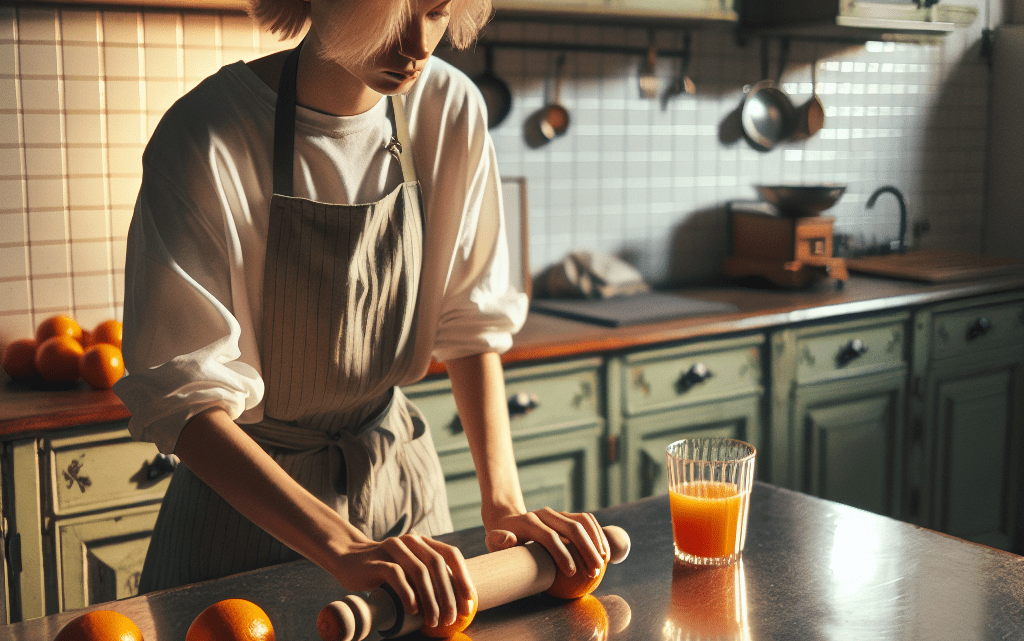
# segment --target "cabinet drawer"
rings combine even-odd
[[[599,419],[601,412],[601,363],[599,359],[583,360],[507,369],[505,375],[513,438],[552,427],[569,427],[593,422]],[[467,447],[448,379],[418,383],[403,390],[429,421],[437,450],[442,451]]]
[[[895,318],[877,319],[805,329],[798,332],[796,339],[796,379],[800,383],[840,378],[886,370],[906,366],[906,317],[901,315]]]
[[[1011,303],[975,307],[961,310],[938,313],[934,315],[934,324],[932,354],[936,359],[966,355],[984,350],[1003,349],[1011,346],[1024,344],[1024,300]]]
[[[53,514],[57,516],[161,500],[169,484],[170,474],[151,467],[159,452],[153,444],[133,441],[125,429],[95,435],[46,440],[51,478]]]
[[[626,356],[623,369],[624,411],[626,415],[636,415],[761,391],[762,382],[761,350],[764,337],[752,336],[671,348],[638,352]]]

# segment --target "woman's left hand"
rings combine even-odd
[[[610,559],[609,544],[596,518],[591,513],[577,513],[559,512],[547,507],[535,511],[501,516],[488,523],[487,548],[492,552],[512,547],[522,542],[534,541],[542,545],[551,555],[562,574],[570,576],[581,570],[593,578]],[[579,569],[562,539],[571,543],[578,551],[584,567]]]

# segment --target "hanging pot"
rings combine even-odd
[[[762,151],[770,150],[778,143],[789,138],[795,130],[797,115],[790,97],[781,86],[781,78],[785,67],[788,50],[788,39],[784,39],[781,44],[777,80],[762,80],[746,90],[746,94],[742,103],[740,115],[743,134],[752,146]],[[762,47],[762,76],[767,77],[768,41],[764,39]]]
[[[483,73],[476,77],[474,81],[483,96],[488,116],[488,128],[494,128],[503,122],[510,112],[512,103],[512,94],[507,84],[493,72],[493,48],[488,46],[485,50],[485,69]]]
[[[564,134],[568,128],[570,123],[569,111],[559,102],[565,56],[561,54],[556,62],[556,74],[552,98],[550,102],[531,115],[524,123],[524,137],[527,145],[533,148],[538,148],[548,143],[555,138]]]

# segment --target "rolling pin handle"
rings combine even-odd
[[[617,526],[607,526],[602,528],[609,543],[610,559],[610,564],[616,564],[621,563],[629,554],[631,543],[629,536],[623,529]]]

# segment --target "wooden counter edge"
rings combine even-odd
[[[925,305],[962,298],[1024,290],[1024,277],[1013,277],[936,285],[929,285],[861,276],[851,278],[841,292],[797,292],[749,290],[742,288],[711,288],[678,290],[680,295],[719,301],[740,302],[746,299],[760,299],[757,303],[730,314],[688,318],[651,324],[612,328],[535,313],[531,314],[511,349],[501,356],[505,365],[592,355],[728,334],[759,331],[787,324],[825,320],[851,314],[873,313]],[[76,391],[73,406],[67,402],[58,409],[28,408],[23,416],[4,411],[0,420],[0,439],[33,433],[127,419],[130,414],[113,392]],[[446,374],[445,364],[434,361],[425,376],[432,378]],[[0,391],[0,403],[20,392]],[[48,406],[60,405],[60,396],[48,398]],[[858,286],[866,290],[857,294]]]

